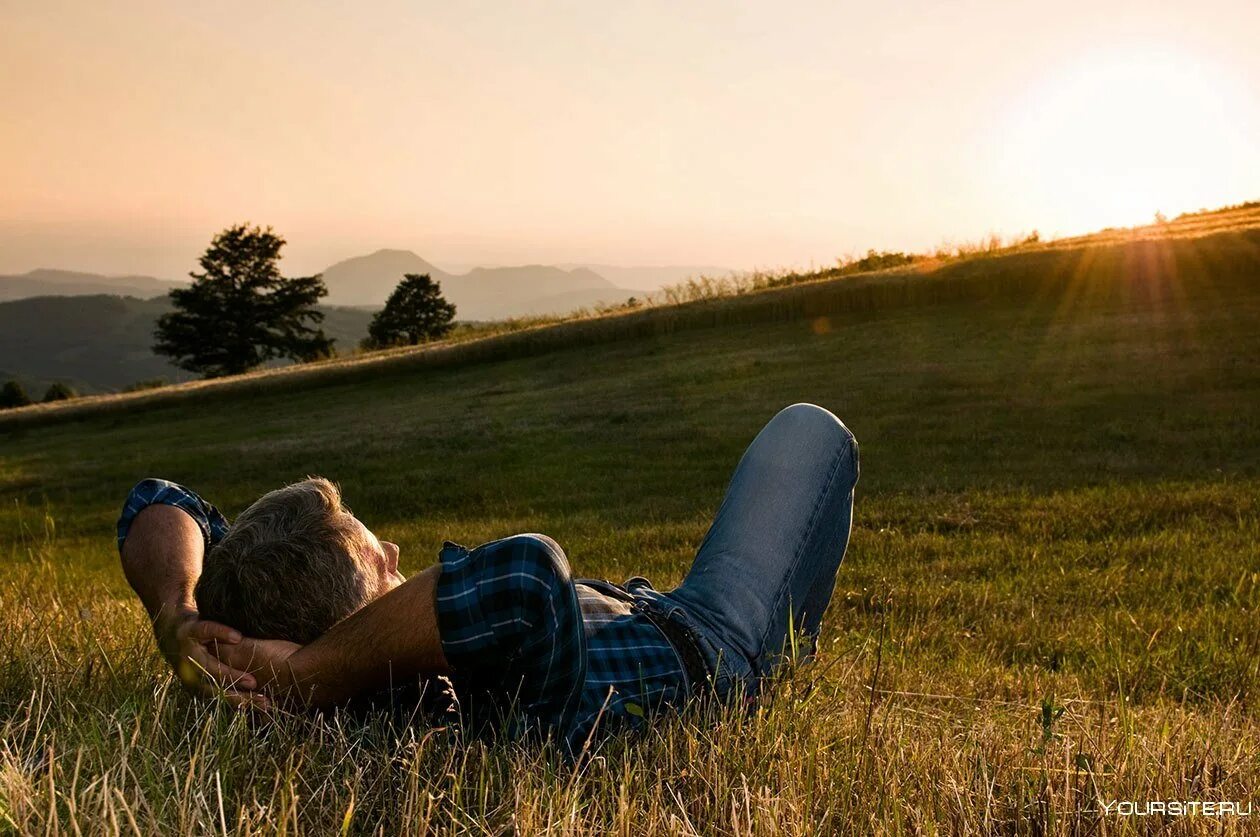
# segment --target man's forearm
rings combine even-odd
[[[126,578],[141,600],[154,623],[197,610],[193,592],[201,571],[205,548],[204,537],[199,527],[187,513],[173,506],[156,503],[144,509],[136,516],[121,550],[122,565]]]
[[[328,707],[342,703],[358,694],[404,682],[417,676],[448,673],[450,669],[442,649],[435,605],[437,583],[441,566],[435,564],[350,616],[288,658],[288,674],[278,686],[301,702],[318,707]]]
[[[242,691],[255,688],[256,682],[252,675],[223,664],[211,650],[222,644],[233,645],[242,639],[234,628],[199,619],[194,594],[195,586],[200,576],[205,552],[205,537],[199,524],[182,508],[159,502],[141,509],[129,523],[121,549],[121,562],[125,576],[149,614],[158,646],[182,684],[200,694],[220,694],[235,705],[260,704],[262,698]]]

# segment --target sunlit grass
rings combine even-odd
[[[400,832],[821,833],[1249,833],[1251,820],[1126,821],[1103,815],[1102,802],[1130,799],[1254,800],[1260,784],[1260,557],[1260,367],[1260,254],[1254,232],[1231,236],[964,260],[922,285],[850,277],[681,308],[611,342],[592,331],[536,351],[471,356],[445,364],[394,363],[302,384],[209,388],[194,400],[160,399],[126,411],[79,412],[75,421],[10,423],[0,435],[0,832]],[[546,749],[462,740],[456,730],[376,716],[330,719],[286,715],[266,724],[173,691],[117,566],[110,528],[125,490],[138,478],[158,474],[191,484],[234,514],[262,491],[312,472],[338,478],[352,507],[371,527],[401,544],[408,572],[427,564],[445,538],[471,543],[518,531],[544,531],[561,540],[578,574],[622,578],[642,572],[664,587],[680,580],[743,446],[777,408],[800,399],[823,403],[843,417],[863,444],[855,528],[816,664],[791,672],[759,712],[657,718],[644,737],[609,742],[571,766]]]

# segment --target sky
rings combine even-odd
[[[427,2],[244,2],[0,0],[0,274],[45,267],[177,277],[187,272],[218,229],[242,221],[271,225],[288,239],[284,268],[299,275],[384,247],[411,249],[439,265],[599,262],[626,265],[705,264],[737,269],[821,266],[870,248],[908,250],[1038,230],[1043,237],[1146,222],[1153,217],[1260,198],[1260,4],[1252,0],[1033,2],[1022,0],[894,0],[890,2]]]

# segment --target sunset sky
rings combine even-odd
[[[288,238],[286,271],[301,274],[383,247],[410,248],[440,265],[595,262],[631,265],[682,263],[748,268],[821,264],[866,248],[921,249],[996,233],[1067,234],[1260,197],[1260,4],[1253,0],[1174,2],[967,0],[956,2],[454,2],[77,2],[0,0],[0,273],[45,267],[180,277],[218,229],[243,219],[272,225]]]

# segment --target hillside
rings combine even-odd
[[[435,831],[539,832],[561,812],[574,833],[673,832],[683,819],[718,833],[1101,833],[1099,799],[1248,799],[1260,782],[1260,631],[1260,422],[1260,228],[1233,228],[1176,238],[1146,237],[978,257],[910,271],[807,282],[761,292],[536,329],[453,346],[32,411],[0,420],[0,626],[7,666],[0,668],[0,775],[23,793],[4,810],[21,831],[45,831],[49,810],[97,822],[125,809],[145,833],[177,833],[185,823],[243,822],[258,831],[329,833],[368,822],[391,834],[425,823]],[[840,414],[862,444],[854,530],[815,663],[788,674],[755,714],[656,716],[644,737],[607,744],[572,770],[536,747],[468,742],[444,726],[282,713],[256,723],[153,686],[164,681],[143,616],[120,574],[110,528],[129,485],[156,474],[192,485],[233,516],[262,492],[314,472],[338,479],[350,506],[375,531],[401,545],[405,573],[427,567],[446,538],[470,545],[523,530],[557,537],[578,576],[646,576],[663,589],[682,578],[743,447],[779,407],[811,400]]]
[[[110,392],[144,380],[186,381],[197,377],[179,369],[150,351],[157,318],[172,308],[166,297],[143,299],[112,295],[36,297],[0,303],[0,381],[19,379],[36,398],[53,380],[68,383],[81,393]],[[366,334],[371,312],[345,308],[324,307],[325,319],[322,326],[340,351],[352,351]]]

